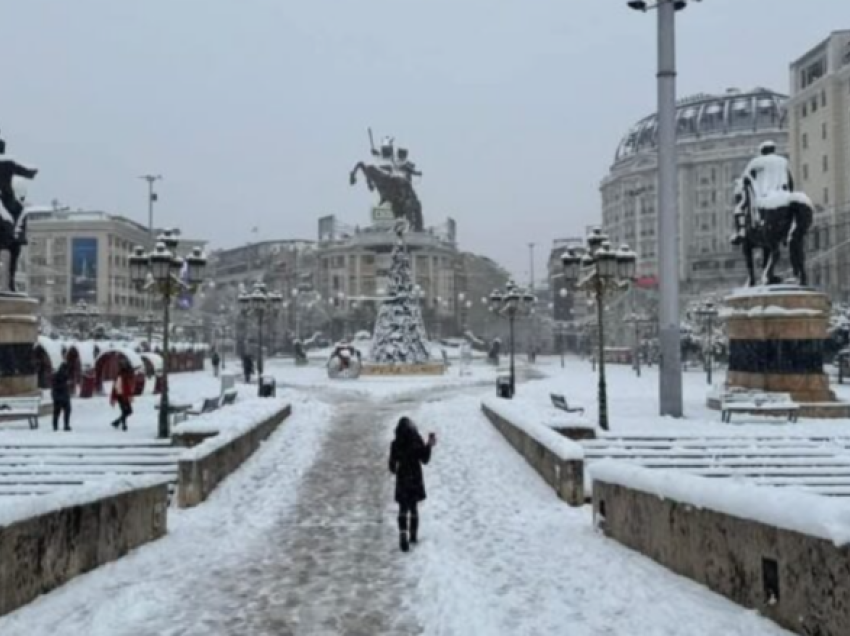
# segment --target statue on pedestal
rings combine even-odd
[[[775,142],[766,141],[760,146],[760,155],[750,162],[741,178],[735,184],[735,233],[731,242],[742,247],[748,269],[748,286],[755,286],[757,282],[755,271],[754,254],[757,247],[762,250],[761,285],[774,285],[784,282],[775,274],[782,244],[787,245],[794,277],[800,285],[807,285],[804,240],[813,220],[813,205],[804,193],[794,191],[793,179],[788,167],[788,159],[776,154]]]
[[[371,154],[378,160],[378,164],[357,163],[350,173],[350,185],[357,184],[357,173],[361,171],[371,192],[377,189],[380,197],[379,204],[389,204],[396,219],[404,219],[409,223],[413,231],[423,231],[424,225],[421,203],[413,186],[413,177],[423,175],[409,158],[407,149],[400,148],[396,151],[393,137],[385,137],[379,150],[375,148],[370,128]]]
[[[0,137],[0,205],[0,251],[8,251],[9,257],[7,276],[5,281],[0,281],[0,291],[16,292],[15,277],[22,246],[26,244],[26,229],[25,206],[26,190],[23,179],[33,179],[38,171],[17,162],[5,154],[6,146],[5,140]]]

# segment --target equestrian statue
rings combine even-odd
[[[357,184],[357,173],[361,171],[371,192],[377,189],[380,197],[379,205],[389,203],[395,219],[406,220],[412,230],[421,232],[424,228],[423,221],[422,206],[413,186],[413,176],[421,177],[422,173],[409,158],[407,149],[400,148],[396,151],[393,137],[385,137],[379,150],[375,149],[371,129],[369,133],[372,154],[378,161],[377,165],[358,162],[350,173],[350,185]]]
[[[776,154],[776,144],[770,140],[760,145],[760,154],[749,163],[743,175],[735,184],[735,233],[731,240],[732,244],[741,246],[748,268],[748,286],[782,284],[783,280],[776,274],[782,246],[787,245],[793,275],[801,286],[807,285],[804,239],[813,222],[813,206],[809,198],[802,192],[795,192],[792,178],[786,158]],[[756,276],[754,252],[758,249],[762,251],[762,273],[759,281]]]
[[[15,277],[22,247],[26,242],[26,219],[25,208],[26,190],[23,179],[33,179],[38,171],[17,162],[5,154],[6,142],[0,137],[0,205],[0,251],[9,251],[9,263],[5,285],[0,280],[0,288],[9,292],[16,292]]]

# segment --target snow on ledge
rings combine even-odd
[[[827,540],[840,547],[850,544],[850,508],[823,496],[797,491],[762,487],[748,483],[700,477],[667,470],[649,469],[625,462],[613,460],[602,460],[589,467],[593,481],[617,485],[697,507]]]
[[[237,403],[197,417],[180,424],[174,428],[174,432],[193,435],[214,435],[196,446],[186,450],[180,457],[180,461],[196,461],[217,450],[250,431],[287,407],[288,402],[278,398],[254,398]]]
[[[562,460],[569,461],[584,460],[584,451],[581,445],[559,434],[550,428],[538,422],[525,410],[519,405],[510,400],[498,398],[487,398],[482,401],[482,404],[501,417],[507,420],[513,425],[547,448]]]
[[[16,499],[9,502],[5,501],[0,509],[0,529],[19,522],[52,513],[67,508],[89,504],[99,500],[114,497],[131,491],[169,484],[170,478],[161,476],[135,476],[133,477],[118,477],[106,480],[102,479],[77,487],[61,489],[55,492],[38,496]]]

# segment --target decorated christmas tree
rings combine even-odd
[[[418,301],[414,296],[414,288],[411,276],[410,258],[403,240],[403,234],[399,232],[399,239],[393,250],[387,296],[379,310],[375,326],[371,351],[371,362],[386,364],[423,364],[429,362],[430,355]]]

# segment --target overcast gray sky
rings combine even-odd
[[[528,242],[536,241],[538,273],[554,237],[578,234],[599,216],[598,183],[607,171],[620,137],[633,122],[655,109],[655,15],[635,13],[619,0],[11,0],[2,6],[4,66],[0,97],[0,127],[10,144],[10,153],[42,168],[30,199],[123,214],[146,223],[145,185],[136,176],[148,172],[163,173],[157,220],[226,248],[257,238],[316,238],[316,217],[330,213],[351,224],[366,223],[372,198],[363,185],[348,187],[347,171],[368,153],[367,125],[407,146],[425,175],[418,187],[428,225],[452,215],[458,222],[462,248],[490,255],[523,278],[528,270]],[[837,29],[850,27],[849,0],[706,0],[679,14],[679,95],[763,86],[787,92],[789,62]]]

